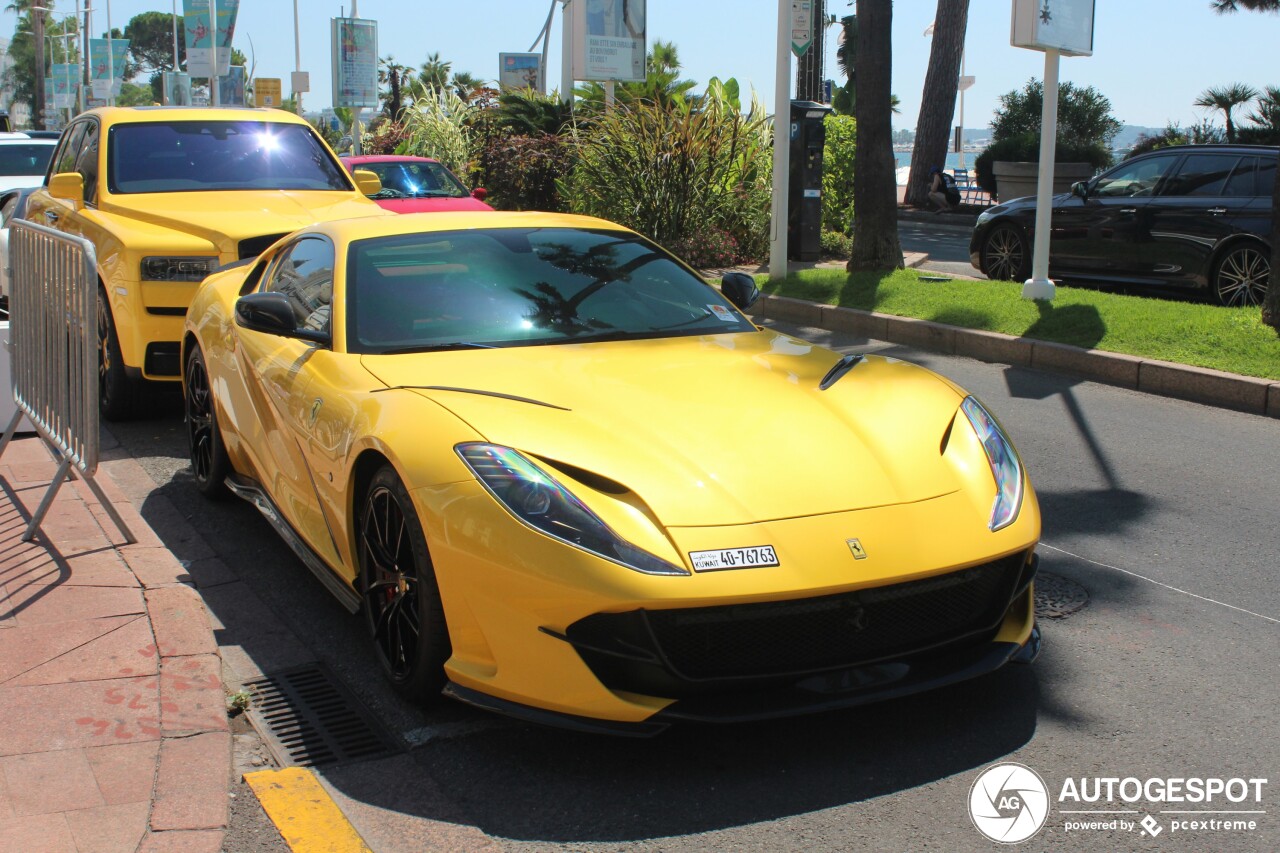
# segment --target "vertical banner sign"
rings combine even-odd
[[[187,72],[194,77],[209,77],[227,75],[230,67],[230,55],[240,0],[215,0],[196,0],[183,0],[185,39],[187,51]],[[217,48],[218,68],[215,75],[212,65],[215,37]],[[211,6],[216,7],[217,22],[211,20]]]
[[[247,72],[245,66],[231,66],[227,74],[218,78],[219,88],[219,104],[223,106],[245,106],[247,101],[246,91],[247,87]]]
[[[333,102],[336,107],[377,108],[379,99],[378,86],[377,21],[369,19],[333,18],[331,25],[333,85]]]
[[[1093,34],[1095,15],[1095,0],[1015,0],[1013,8],[1011,42],[1012,46],[1038,50],[1055,49],[1066,56],[1091,56],[1093,51]]]
[[[177,72],[162,72],[162,79],[164,104],[168,106],[192,106],[191,79],[189,74]]]
[[[813,40],[813,0],[791,0],[791,51],[798,58],[802,57],[808,50]]]
[[[282,78],[255,78],[253,87],[254,103],[255,107],[272,107],[279,108],[282,104]]]
[[[129,43],[127,39],[89,39],[90,77],[93,96],[99,100],[120,94],[125,74],[125,64]]]
[[[54,106],[60,108],[73,108],[75,104],[76,87],[79,81],[79,65],[74,63],[67,64],[54,64],[52,69],[53,77]]]
[[[575,0],[573,4],[574,60],[574,80],[641,82],[646,79],[646,0]]]
[[[545,74],[540,53],[499,53],[499,85],[502,90],[531,88],[541,93],[545,91]]]

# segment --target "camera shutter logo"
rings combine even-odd
[[[1025,841],[1035,835],[1046,823],[1050,808],[1050,800],[1047,786],[1037,772],[1021,764],[1003,763],[987,768],[975,781],[970,791],[968,806],[970,815],[975,827],[986,837],[999,843],[1014,844]]]

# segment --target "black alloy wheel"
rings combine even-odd
[[[1248,243],[1233,247],[1221,258],[1215,268],[1212,283],[1213,293],[1220,304],[1229,307],[1261,305],[1265,300],[1270,272],[1270,251],[1260,244]]]
[[[451,651],[440,597],[423,530],[411,498],[391,465],[385,465],[373,476],[360,507],[357,537],[362,611],[380,663],[395,689],[410,700],[424,704],[438,696],[445,683],[443,666]]]
[[[229,460],[218,428],[211,389],[202,351],[198,345],[193,344],[187,359],[184,392],[184,410],[188,436],[191,464],[197,490],[207,497],[218,499],[230,494],[225,485],[226,478],[231,471]]]
[[[125,370],[119,342],[105,290],[98,290],[97,324],[99,409],[102,417],[109,421],[124,421],[139,417],[142,413],[145,390],[141,381],[131,379]]]
[[[1030,256],[1024,236],[1016,226],[1002,222],[992,227],[983,244],[981,254],[982,271],[989,279],[1023,281],[1029,276]]]

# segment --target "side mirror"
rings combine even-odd
[[[1074,183],[1071,188],[1072,195],[1084,199],[1088,199],[1088,182],[1080,181]]]
[[[721,283],[721,290],[723,295],[733,304],[741,310],[746,311],[760,298],[760,291],[752,275],[743,273],[733,272],[724,274]]]
[[[476,200],[483,201],[487,198],[487,190],[484,188],[474,188],[471,194]]]
[[[56,173],[49,179],[48,192],[54,198],[72,201],[77,205],[82,205],[84,201],[84,180],[82,175],[77,172]]]
[[[375,195],[382,190],[382,183],[376,174],[371,171],[357,168],[353,172],[353,177],[359,191],[366,196],[370,196]]]
[[[310,341],[327,346],[331,341],[330,336],[325,333],[299,328],[293,306],[286,295],[276,292],[256,292],[241,297],[236,301],[235,312],[237,325],[253,331]]]

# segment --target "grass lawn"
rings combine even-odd
[[[1261,308],[1225,308],[1201,303],[1115,294],[1076,287],[1059,287],[1051,304],[1021,299],[1021,283],[965,280],[930,282],[919,279],[934,274],[907,269],[886,273],[846,273],[841,270],[805,270],[774,283],[761,276],[762,288],[767,293],[953,325],[1210,368],[1253,377],[1280,379],[1280,336],[1261,322]]]

